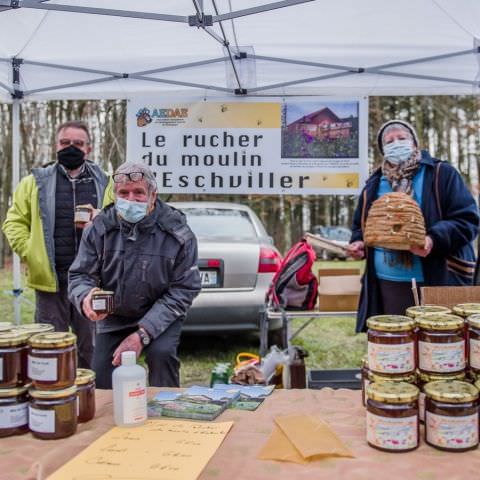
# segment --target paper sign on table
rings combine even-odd
[[[115,427],[97,440],[73,459],[50,476],[48,480],[80,480],[94,478],[103,478],[123,480],[163,480],[185,480],[196,479],[220,445],[232,426],[234,422],[210,423],[169,420],[148,420],[145,425],[133,428],[125,428]]]

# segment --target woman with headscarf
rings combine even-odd
[[[479,219],[475,202],[457,170],[449,164],[431,157],[427,151],[420,150],[417,133],[411,123],[396,119],[386,122],[379,130],[377,136],[378,147],[383,157],[382,165],[370,176],[361,194],[354,216],[351,242],[348,248],[351,256],[356,259],[366,258],[366,266],[363,278],[357,320],[357,331],[366,331],[366,318],[380,314],[405,314],[405,309],[414,304],[411,281],[414,277],[418,286],[472,285],[475,263],[475,256],[472,244],[478,232]],[[407,193],[418,203],[424,216],[427,235],[423,247],[413,247],[407,252],[368,247],[363,243],[363,230],[370,207],[377,198],[392,191]]]

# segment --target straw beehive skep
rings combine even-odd
[[[423,215],[418,204],[407,194],[400,192],[392,192],[384,195],[373,202],[367,217],[364,234],[364,238],[366,245],[376,247],[382,247],[397,250],[408,250],[414,246],[423,247],[425,243],[426,230]]]

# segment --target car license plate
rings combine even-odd
[[[200,270],[201,279],[201,283],[202,287],[213,287],[217,286],[218,282],[218,272],[215,270]]]

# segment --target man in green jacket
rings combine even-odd
[[[70,327],[77,336],[78,356],[78,365],[82,368],[90,368],[93,351],[92,329],[91,322],[81,316],[69,301],[67,296],[68,270],[76,255],[83,230],[74,223],[75,206],[90,204],[93,216],[98,208],[113,202],[113,193],[108,176],[95,164],[87,158],[91,151],[91,139],[87,125],[78,121],[72,121],[61,124],[56,130],[56,162],[44,168],[33,168],[31,174],[21,180],[13,195],[13,200],[2,228],[12,248],[28,266],[27,285],[35,290],[36,298],[35,322],[52,324],[57,331],[68,331]]]

